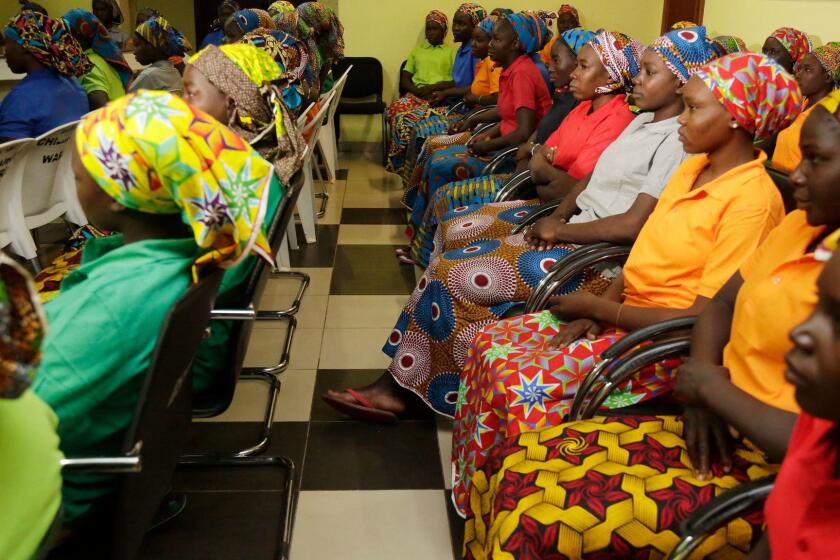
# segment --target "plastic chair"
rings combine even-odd
[[[35,139],[20,139],[0,144],[0,249],[11,244],[13,252],[22,255],[35,253],[35,243],[29,231],[19,226],[15,229],[15,225],[25,222],[20,210],[18,186],[22,180],[27,150],[35,143]]]
[[[334,66],[334,70],[339,72],[346,68],[352,67],[353,71],[349,75],[339,102],[335,120],[335,130],[336,138],[340,138],[340,120],[342,115],[379,115],[382,121],[382,139],[383,163],[387,154],[387,120],[384,112],[387,106],[383,99],[384,77],[382,64],[378,59],[371,57],[345,57]]]
[[[325,117],[325,121],[318,133],[317,143],[323,157],[327,173],[327,179],[333,183],[336,179],[338,167],[338,150],[334,118],[344,89],[350,72],[354,66],[350,65],[336,82],[330,91],[321,96],[324,100],[330,93],[334,93],[328,110]],[[324,200],[322,207],[318,214],[321,218],[326,207],[327,193],[322,193],[325,195],[320,197]]]
[[[115,495],[105,502],[99,516],[89,524],[91,534],[78,536],[78,546],[87,547],[84,557],[95,558],[106,557],[113,560],[131,560],[136,558],[143,539],[170,486],[173,473],[186,442],[191,419],[191,383],[190,364],[204,334],[223,273],[220,268],[198,282],[172,307],[163,322],[132,423],[126,433],[120,456],[93,458],[69,458],[61,461],[62,469],[66,472],[93,474],[122,474]]]
[[[317,239],[315,227],[316,214],[314,208],[313,156],[315,151],[315,145],[318,139],[318,133],[323,124],[325,116],[335,95],[335,91],[331,91],[322,101],[318,114],[302,127],[300,132],[307,142],[307,149],[302,167],[305,179],[303,190],[297,202],[297,207],[307,243],[315,243]]]

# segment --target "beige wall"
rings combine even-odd
[[[820,45],[832,40],[840,40],[840,0],[705,0],[705,24],[714,35],[727,34],[742,37],[751,49],[759,51],[765,39],[774,29],[784,26],[791,26],[806,32],[812,39],[815,45]]]

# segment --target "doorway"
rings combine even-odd
[[[672,25],[680,21],[691,21],[696,23],[702,25],[703,21],[704,7],[704,0],[664,0],[661,33],[665,33],[670,30]]]

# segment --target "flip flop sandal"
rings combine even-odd
[[[415,260],[407,256],[403,255],[398,255],[397,260],[402,264],[411,265],[415,265],[417,264]]]
[[[354,419],[384,424],[395,424],[399,423],[399,418],[392,412],[376,408],[371,402],[358,392],[352,389],[345,389],[345,393],[349,394],[357,403],[352,403],[332,396],[326,393],[320,396],[325,402],[338,411]]]

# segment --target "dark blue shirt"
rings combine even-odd
[[[76,81],[51,69],[45,69],[28,74],[13,88],[0,104],[0,138],[20,139],[25,138],[34,138],[59,126],[79,119],[90,110],[86,93]]]
[[[549,92],[553,92],[554,88],[552,84],[550,74],[548,69],[539,55],[540,54],[536,54],[531,57],[540,73],[545,81],[547,85]]]
[[[480,60],[472,55],[472,51],[471,42],[468,41],[458,48],[452,70],[452,74],[455,87],[466,87],[471,86],[474,80],[476,67]]]

